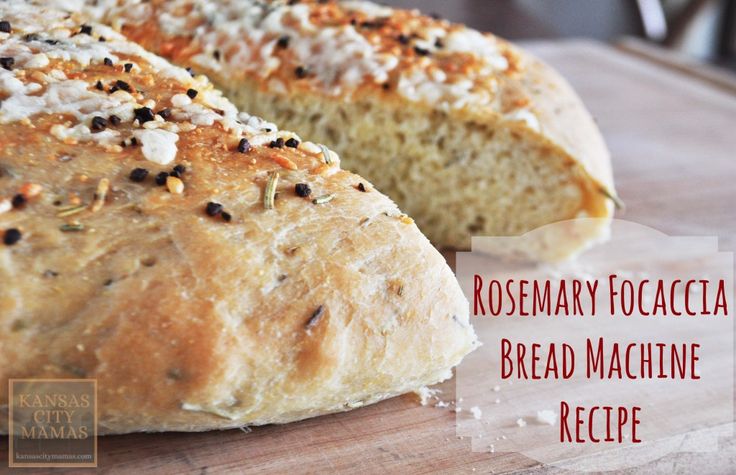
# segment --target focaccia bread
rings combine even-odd
[[[98,413],[101,433],[174,430],[193,431],[292,421],[361,406],[443,380],[477,342],[468,320],[468,305],[449,267],[409,218],[365,179],[340,169],[336,153],[234,108],[203,76],[194,76],[137,46],[106,26],[78,22],[76,16],[10,0],[0,3],[0,400],[2,419],[7,417],[8,378],[92,378],[98,381]]]
[[[238,106],[330,145],[343,156],[343,165],[369,178],[417,220],[419,226],[436,245],[467,248],[471,236],[514,236],[547,224],[579,217],[604,218],[579,233],[552,237],[545,252],[563,254],[574,252],[606,232],[615,197],[608,151],[591,117],[568,84],[551,68],[502,39],[412,11],[397,10],[362,1],[308,0],[149,0],[95,0],[85,11],[117,27],[131,39],[178,64],[208,74],[230,100]]]

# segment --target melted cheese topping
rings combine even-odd
[[[408,101],[425,103],[442,110],[474,109],[497,110],[510,116],[518,110],[506,111],[497,98],[498,82],[519,71],[521,60],[506,43],[491,35],[425,16],[413,11],[391,9],[368,1],[268,0],[172,0],[141,3],[137,0],[120,0],[115,7],[101,7],[98,1],[88,0],[91,15],[100,15],[119,25],[142,25],[140,35],[147,35],[145,23],[153,20],[169,38],[186,38],[185,47],[172,46],[171,51],[161,51],[179,63],[192,64],[229,80],[234,77],[257,77],[274,93],[285,93],[292,89],[309,88],[325,95],[348,99],[367,89],[383,88],[394,91]]]
[[[28,4],[18,0],[0,2],[0,19],[10,21],[12,33],[0,33],[0,57],[7,67],[0,67],[0,124],[19,122],[30,124],[33,117],[42,114],[60,115],[65,119],[50,127],[49,134],[66,143],[92,142],[100,144],[109,150],[114,150],[127,139],[134,136],[141,144],[144,157],[161,165],[175,160],[178,134],[191,131],[200,126],[219,126],[236,140],[246,138],[252,146],[267,145],[279,138],[301,140],[292,132],[278,130],[276,126],[257,117],[240,112],[215,89],[204,76],[193,77],[190,73],[146,51],[110,28],[102,25],[91,25],[93,34],[81,33],[81,23],[72,15]],[[108,68],[111,74],[118,74],[121,79],[128,79],[120,69],[108,66],[129,63],[129,72],[151,72],[150,81],[166,81],[182,90],[195,89],[197,93],[194,100],[184,93],[174,94],[167,103],[158,104],[143,93],[124,86],[113,91],[108,85],[95,84],[86,68]],[[95,129],[93,120],[113,116],[123,122],[131,122],[134,129],[126,138],[115,128]],[[136,119],[136,110],[146,107],[155,110],[169,109],[170,115],[166,121],[160,114],[143,123]]]

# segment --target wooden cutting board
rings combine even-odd
[[[723,74],[715,76],[646,48],[628,47],[619,49],[592,42],[577,41],[533,44],[528,47],[557,68],[573,83],[598,121],[612,151],[618,191],[628,207],[619,217],[655,227],[673,235],[719,235],[724,251],[736,248],[736,83]],[[555,471],[517,454],[471,453],[469,439],[455,437],[455,415],[450,410],[419,406],[414,396],[404,396],[359,410],[283,426],[261,427],[247,433],[238,430],[198,434],[144,434],[99,438],[99,467],[108,473],[296,473],[429,473],[500,473],[526,470]],[[722,450],[716,454],[674,454],[640,468],[647,471],[729,473],[736,467],[736,440],[722,440]],[[444,401],[454,399],[454,380],[441,385]],[[7,460],[7,437],[0,439],[0,458]],[[453,253],[446,253],[451,264],[454,259]],[[0,461],[0,473],[7,463]]]

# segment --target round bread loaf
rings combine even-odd
[[[0,20],[9,27],[0,32],[0,382],[0,404],[7,409],[8,378],[92,378],[98,380],[98,412],[101,433],[174,430],[195,431],[291,421],[357,407],[447,379],[453,367],[477,344],[468,320],[468,305],[449,267],[409,217],[364,179],[341,169],[336,153],[234,108],[203,76],[195,76],[142,49],[106,26],[78,21],[76,16],[11,0],[0,4]]]

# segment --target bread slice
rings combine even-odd
[[[8,378],[95,378],[98,383],[98,410],[101,433],[144,431],[196,431],[292,421],[368,404],[451,377],[451,370],[476,344],[465,298],[444,259],[396,205],[361,177],[340,169],[338,155],[253,116],[241,114],[202,76],[195,76],[142,49],[106,26],[79,23],[74,16],[17,2],[0,2],[0,17],[12,30],[0,35],[0,71],[0,404],[7,409]]]
[[[153,51],[208,75],[235,104],[330,145],[343,156],[346,167],[366,176],[416,218],[419,226],[436,245],[467,248],[471,236],[518,235],[547,224],[580,217],[604,218],[576,235],[556,236],[545,252],[562,255],[577,251],[606,232],[615,197],[608,151],[591,117],[568,84],[548,66],[502,39],[412,11],[396,10],[361,1],[182,0],[177,2],[120,0],[115,8],[97,7],[91,12],[122,29],[124,34]]]

